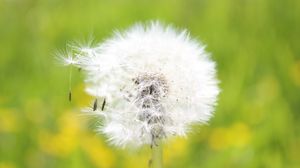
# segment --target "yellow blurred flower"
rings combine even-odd
[[[293,82],[298,86],[300,86],[300,60],[299,60],[293,64],[290,68],[290,76]]]
[[[164,149],[164,157],[163,155],[164,160],[164,164],[167,165],[173,160],[177,158],[182,157],[186,154],[188,143],[186,139],[184,138],[178,137],[174,137],[174,139],[171,139],[165,144]]]
[[[227,132],[225,128],[215,128],[212,132],[209,139],[209,143],[211,148],[215,150],[218,150],[223,149],[228,146],[227,137]]]
[[[11,109],[0,109],[0,132],[3,132],[10,133],[18,131],[19,125],[18,119],[15,115],[15,111]]]
[[[215,128],[212,132],[209,139],[209,144],[212,149],[216,150],[220,150],[224,149],[228,147],[233,147],[242,148],[246,146],[250,142],[251,138],[251,132],[249,128],[246,124],[242,123],[236,123],[231,126],[232,127],[226,128]]]
[[[78,145],[78,143],[80,136],[80,132],[78,116],[75,115],[71,113],[66,112],[60,119],[59,122],[59,127],[60,129],[58,133],[56,134],[45,132],[47,131],[40,132],[39,137],[39,143],[43,151],[50,154],[57,156],[62,156],[60,157],[66,156],[72,152]]]
[[[232,125],[228,131],[228,137],[229,143],[233,146],[240,148],[242,148],[244,147],[250,142],[251,134],[249,127],[246,124],[242,123],[234,123],[236,124]]]
[[[16,167],[13,163],[9,162],[0,162],[0,168],[15,168]]]
[[[100,138],[98,138],[94,136],[85,136],[82,140],[80,146],[81,144],[82,149],[87,153],[92,162],[93,163],[98,167],[102,167],[107,168],[114,167],[115,159],[113,152],[107,147],[105,145]]]

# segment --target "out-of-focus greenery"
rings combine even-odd
[[[218,65],[218,76],[222,90],[215,116],[207,126],[196,127],[194,132],[187,139],[175,138],[164,145],[164,165],[168,168],[220,168],[226,167],[249,168],[293,168],[300,167],[300,29],[300,0],[294,0],[144,0],[28,0],[0,0],[0,168],[53,168],[73,167],[77,168],[100,167],[105,168],[112,167],[147,167],[147,162],[150,157],[150,150],[148,146],[138,150],[123,150],[107,145],[105,137],[94,132],[97,122],[81,115],[79,109],[90,104],[93,99],[85,94],[80,72],[73,73],[73,102],[68,103],[68,68],[63,68],[55,62],[54,56],[55,50],[63,50],[68,42],[75,40],[83,41],[92,35],[98,42],[110,36],[114,28],[123,29],[136,22],[156,19],[190,30],[192,36],[202,40]]]

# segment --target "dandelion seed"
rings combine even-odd
[[[219,93],[218,82],[216,79],[215,63],[211,60],[209,54],[205,52],[205,47],[200,43],[190,37],[187,31],[179,31],[170,26],[164,26],[157,22],[153,22],[145,26],[138,24],[124,32],[117,32],[113,37],[94,47],[90,46],[78,47],[78,52],[71,57],[68,56],[63,60],[66,65],[73,65],[81,69],[85,72],[85,80],[87,84],[86,91],[91,95],[95,97],[105,97],[101,107],[101,112],[97,113],[101,116],[105,115],[105,117],[99,131],[106,135],[111,143],[118,146],[128,146],[126,145],[139,146],[145,144],[150,144],[154,149],[160,139],[166,139],[173,136],[185,136],[190,130],[192,124],[199,124],[207,123],[212,116],[217,97]],[[110,106],[104,111],[106,101],[110,101]],[[96,99],[92,111],[97,110]]]
[[[68,94],[68,99],[71,103],[72,98],[72,94],[71,89]]]
[[[103,111],[106,104],[106,99],[104,98],[101,109]]]
[[[97,109],[97,104],[98,106],[97,99],[95,99],[93,106],[93,111],[96,111]]]

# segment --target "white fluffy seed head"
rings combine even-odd
[[[181,136],[185,136],[192,124],[205,123],[211,118],[219,90],[217,85],[215,64],[204,50],[204,46],[195,40],[190,38],[187,31],[180,31],[176,30],[170,26],[164,26],[157,22],[153,22],[144,26],[139,24],[135,25],[124,32],[117,32],[109,39],[94,47],[83,47],[76,48],[76,52],[72,52],[72,57],[68,56],[65,60],[65,64],[71,64],[80,68],[86,72],[85,80],[87,92],[96,98],[105,98],[107,103],[104,111],[98,108],[95,113],[103,119],[99,131],[105,134],[111,143],[118,146],[125,146],[129,145],[138,146],[145,144],[154,144],[155,140],[165,138],[176,135]]]

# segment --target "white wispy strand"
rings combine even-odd
[[[78,67],[86,72],[85,79],[87,92],[99,100],[106,99],[107,104],[103,112],[99,106],[95,113],[103,119],[99,131],[105,134],[111,143],[118,146],[152,144],[158,139],[166,138],[174,135],[185,136],[192,124],[205,123],[212,117],[214,108],[219,90],[217,85],[215,63],[211,60],[209,55],[205,51],[205,46],[190,37],[187,31],[179,31],[170,26],[164,26],[157,22],[153,22],[146,25],[137,24],[124,32],[117,32],[109,39],[94,47],[80,47],[73,49],[72,54],[66,56],[63,60],[66,65],[73,65]],[[93,108],[89,111],[93,112]]]

